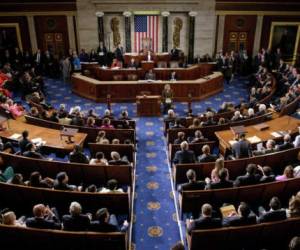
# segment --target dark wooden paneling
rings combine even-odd
[[[12,17],[8,16],[9,17],[0,16],[0,22],[1,24],[10,23],[18,23],[20,28],[21,38],[23,50],[27,50],[30,49],[31,45],[30,44],[30,40],[28,28],[27,18],[23,16],[18,17],[10,16]]]
[[[216,3],[216,10],[225,11],[299,11],[300,9],[300,5],[299,1],[291,1],[271,0],[257,0],[252,2],[248,0],[240,0],[236,1],[228,0],[217,0]]]
[[[300,16],[264,16],[263,23],[262,33],[261,40],[261,48],[267,48],[269,44],[270,34],[272,22],[300,22]],[[300,46],[298,46],[298,53],[300,53]]]
[[[44,34],[47,33],[62,33],[64,42],[65,54],[69,48],[68,28],[66,16],[36,16],[34,17],[35,21],[36,31],[38,47],[44,50],[44,39]],[[55,22],[55,26],[52,27],[48,25],[49,21],[51,19]]]
[[[230,32],[247,32],[248,39],[247,48],[249,54],[252,54],[254,40],[256,23],[257,19],[257,16],[253,15],[226,15],[225,20],[225,27],[224,34],[223,49],[224,51],[228,51],[229,41],[229,36]],[[241,18],[244,22],[243,26],[240,26],[236,24],[239,23],[237,22],[242,23],[237,20],[241,20]]]

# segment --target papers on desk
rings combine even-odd
[[[276,131],[271,133],[270,133],[273,137],[278,138],[285,136],[285,135],[289,133],[285,131]]]
[[[17,133],[15,133],[8,138],[14,140],[19,140],[20,139],[22,135]]]
[[[104,65],[100,68],[105,69],[109,68],[108,67]]]
[[[255,144],[261,142],[262,141],[259,137],[255,136],[250,137],[246,138],[251,144]]]
[[[120,67],[113,67],[110,69],[115,70],[120,69]]]
[[[41,146],[46,144],[46,141],[43,141],[42,138],[34,138],[30,141],[33,141],[31,142],[38,146]]]

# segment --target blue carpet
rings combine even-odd
[[[181,232],[184,232],[184,223],[180,222],[181,227],[178,226],[177,215],[175,206],[174,193],[170,176],[170,171],[167,159],[166,142],[163,133],[163,118],[136,118],[136,104],[131,103],[113,104],[112,109],[115,115],[118,116],[122,110],[128,110],[130,116],[137,120],[137,131],[138,145],[136,175],[136,190],[134,205],[134,220],[132,236],[132,249],[141,249],[148,250],[159,249],[164,250],[168,249],[178,241],[183,240]],[[106,108],[106,104],[100,104],[72,94],[69,84],[65,84],[60,80],[46,79],[47,95],[47,101],[57,108],[60,103],[65,103],[68,109],[75,105],[81,106],[82,110],[86,112],[90,109],[94,109],[101,116]],[[224,91],[201,102],[194,102],[192,106],[194,114],[202,113],[209,106],[217,110],[223,101],[231,101],[235,103],[239,103],[241,98],[246,99],[248,98],[245,81],[239,80],[234,80],[233,84],[224,86]],[[174,107],[177,114],[184,115],[187,113],[187,103],[175,103]]]

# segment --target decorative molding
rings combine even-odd
[[[164,11],[160,14],[164,17],[166,17],[170,16],[170,12],[166,11]]]
[[[132,13],[129,11],[125,11],[124,13],[123,11],[123,16],[128,17],[132,16]]]
[[[0,12],[0,16],[50,16],[58,16],[56,15],[65,16],[72,16],[77,15],[77,12],[75,11],[39,11],[32,11],[28,12],[24,11],[26,12]]]
[[[104,16],[104,12],[99,11],[94,14],[98,17],[103,17]]]
[[[163,0],[165,1],[159,0],[152,0],[147,2],[143,0],[126,0],[128,1],[120,0],[92,0],[91,2],[94,4],[108,5],[115,4],[113,5],[124,4],[129,4],[127,5],[134,4],[141,4],[146,5],[144,4],[157,5],[163,4],[161,5],[176,5],[184,3],[181,1],[183,0]],[[185,6],[187,4],[199,4],[199,0],[185,0],[184,2]]]
[[[187,14],[191,17],[194,17],[198,15],[199,14],[195,11],[191,11]]]
[[[300,11],[291,11],[287,12],[275,11],[243,11],[241,10],[237,11],[231,10],[233,11],[223,10],[216,10],[216,15],[260,15],[265,16],[269,15],[274,16],[298,16],[300,15]]]

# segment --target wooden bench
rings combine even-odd
[[[237,177],[244,174],[246,170],[247,165],[250,163],[258,164],[262,166],[270,166],[275,173],[276,174],[281,174],[285,166],[295,161],[300,150],[300,148],[295,148],[287,150],[281,151],[275,153],[242,159],[232,160],[228,160],[224,161],[224,165],[229,171],[229,178],[234,180]],[[206,177],[210,177],[211,173],[215,165],[214,161],[209,163],[205,163],[183,164],[176,164],[173,168],[173,175],[175,186],[179,184],[187,182],[186,173],[189,169],[193,169],[196,173],[198,179],[203,181]]]
[[[300,100],[300,96],[298,96],[295,100],[288,104],[283,107],[279,114],[279,116],[289,115],[290,114],[294,113],[297,109],[299,105]]]
[[[238,250],[242,249],[249,250],[267,249],[278,250],[288,250],[288,245],[293,236],[299,236],[300,232],[300,217],[285,220],[245,226],[233,227],[227,227],[214,229],[200,230],[193,230],[190,236],[187,234],[188,249],[191,250],[232,250]]]
[[[128,159],[130,163],[131,161],[135,167],[135,149],[133,144],[104,144],[90,143],[88,144],[92,157],[95,157],[96,153],[99,152],[103,152],[105,156],[105,158],[109,159],[111,158],[110,153],[113,151],[115,151],[119,153],[121,157],[125,155]]]
[[[249,203],[251,205],[264,205],[268,204],[270,199],[274,196],[280,197],[279,198],[285,205],[289,198],[300,190],[300,178],[295,178],[284,181],[280,181],[263,184],[252,185],[250,186],[237,187],[224,189],[210,190],[184,191],[179,195],[179,201],[181,216],[185,213],[190,213],[197,214],[201,211],[201,207],[204,203],[208,203],[215,207],[219,207],[226,203],[234,204],[238,205],[239,202],[242,201]]]
[[[39,126],[44,127],[60,130],[63,126],[65,127],[76,128],[80,131],[78,132],[86,133],[87,135],[86,142],[95,142],[98,132],[102,130],[106,132],[106,138],[110,140],[110,141],[115,138],[119,139],[122,144],[126,139],[130,139],[132,143],[136,144],[135,143],[135,137],[136,137],[134,129],[102,129],[98,128],[84,127],[72,125],[63,125],[58,123],[45,120],[25,115],[25,118],[27,123]]]
[[[194,151],[196,156],[198,156],[202,154],[202,148],[204,145],[208,145],[210,148],[212,152],[214,145],[216,145],[216,142],[214,141],[203,141],[205,142],[197,143],[193,143],[189,144],[189,150],[190,150]],[[169,144],[169,160],[171,163],[174,157],[176,152],[180,150],[181,150],[180,145],[181,144]]]
[[[22,227],[9,226],[0,224],[0,233],[1,249],[24,249],[39,250],[41,249],[46,250],[61,249],[84,250],[96,250],[100,249],[111,250],[128,250],[128,234],[116,232],[117,233],[79,232],[71,232],[59,230],[54,230],[38,229]]]
[[[38,188],[20,185],[17,185],[5,183],[0,183],[1,202],[2,206],[6,207],[14,211],[18,214],[22,213],[31,214],[33,206],[40,203],[47,204],[51,207],[56,207],[61,215],[69,213],[69,207],[71,202],[75,201],[79,202],[82,206],[84,213],[89,212],[93,214],[99,209],[105,207],[112,213],[119,215],[126,215],[127,218],[130,218],[131,204],[131,194],[130,187],[126,193],[101,193],[97,192],[93,193],[87,192],[69,191],[65,191],[43,188]]]
[[[115,166],[95,166],[86,164],[72,163],[35,159],[22,156],[18,155],[9,154],[9,153],[0,152],[1,158],[5,167],[11,165],[16,173],[21,173],[24,177],[26,181],[29,178],[31,173],[34,171],[39,171],[43,177],[55,178],[58,172],[65,171],[68,175],[70,180],[68,181],[72,184],[79,185],[82,183],[86,184],[105,185],[109,179],[116,179],[120,185],[132,186],[133,180],[133,168],[131,165],[121,166],[113,165]]]
[[[269,120],[272,115],[271,113],[268,113],[261,116],[254,117],[252,118],[239,121],[220,125],[208,126],[200,128],[181,128],[169,129],[167,132],[167,140],[168,144],[174,142],[174,141],[177,137],[177,133],[181,131],[185,133],[186,137],[193,136],[196,130],[200,130],[202,132],[203,136],[209,139],[210,140],[216,140],[215,132],[218,131],[227,130],[231,127],[236,126],[240,126],[242,125],[247,126],[261,123],[266,121]]]

